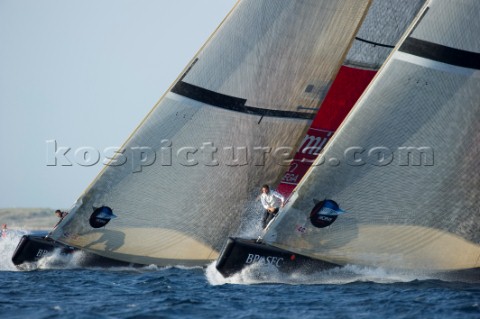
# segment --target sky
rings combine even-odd
[[[101,163],[108,147],[120,147],[181,72],[235,4],[237,0],[71,0],[0,0],[0,143],[1,147],[0,166],[0,208],[27,207],[69,208],[89,185],[103,167]],[[91,161],[75,158],[75,151],[84,148],[98,151],[100,162],[94,166]],[[61,150],[70,149],[63,157]]]

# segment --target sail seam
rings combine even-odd
[[[249,106],[246,105],[246,99],[231,96],[212,91],[180,80],[171,90],[173,93],[213,106],[234,111],[255,115],[271,117],[293,118],[298,119],[307,119],[312,120],[316,113],[311,113],[277,110],[267,109]]]

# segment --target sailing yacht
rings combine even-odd
[[[265,0],[241,0],[236,5],[110,162],[78,199],[69,214],[49,236],[49,240],[104,257],[129,263],[165,265],[204,265],[216,259],[226,237],[235,232],[242,218],[254,203],[258,187],[263,183],[278,184],[288,167],[281,159],[284,149],[297,149],[340,67],[370,4],[370,0],[309,0],[287,1]],[[106,211],[117,218],[101,218]]]
[[[479,119],[480,115],[480,42],[479,38],[480,24],[475,14],[480,11],[480,2],[473,0],[450,1],[446,0],[431,0],[402,39],[390,57],[312,166],[295,189],[288,204],[266,231],[260,243],[231,239],[216,265],[223,274],[228,275],[247,266],[252,259],[288,270],[300,270],[303,264],[319,262],[312,268],[358,265],[400,270],[414,273],[452,275],[471,274],[474,279],[480,279],[480,229],[478,204],[480,200],[479,184],[480,174],[476,168],[480,151]],[[328,165],[319,165],[325,160]],[[249,249],[259,249],[252,253]]]

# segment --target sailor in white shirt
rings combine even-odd
[[[265,209],[265,214],[263,220],[263,228],[265,228],[268,224],[279,211],[279,206],[276,199],[281,201],[280,207],[284,207],[284,197],[276,191],[270,190],[269,186],[265,184],[262,186],[260,199],[262,204]]]

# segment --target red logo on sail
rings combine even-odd
[[[290,196],[294,188],[298,184],[317,157],[320,152],[337,129],[376,73],[376,71],[350,67],[346,66],[342,66],[318,112],[291,164],[288,170],[276,190],[286,197]]]

